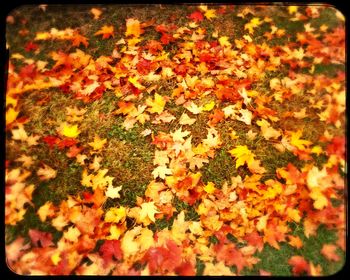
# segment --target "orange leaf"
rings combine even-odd
[[[333,244],[324,244],[321,250],[321,254],[327,259],[330,261],[339,261],[340,259],[340,258],[336,253],[337,246]]]
[[[303,272],[307,272],[305,273],[309,274],[309,265],[307,261],[301,256],[293,256],[289,259],[288,264],[292,266],[292,269],[293,275],[299,275]]]
[[[101,29],[94,34],[95,35],[102,35],[102,39],[107,39],[112,36],[113,38],[114,36],[114,27],[112,26],[108,26],[104,25]]]

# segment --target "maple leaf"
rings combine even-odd
[[[72,138],[76,138],[80,133],[80,131],[78,129],[78,125],[73,125],[71,126],[66,123],[65,122],[62,126],[62,130],[61,131],[62,135],[68,137]]]
[[[102,12],[101,10],[96,8],[92,8],[90,11],[94,17],[94,19],[99,19],[102,13]]]
[[[298,249],[301,249],[299,248],[303,247],[303,243],[299,236],[296,236],[288,235],[289,240],[288,244],[289,244],[294,247]]]
[[[98,35],[102,35],[102,39],[108,39],[110,37],[114,37],[114,26],[109,25],[111,26],[104,25],[101,29],[94,34],[95,36]]]
[[[267,140],[272,139],[270,138],[274,139],[278,138],[281,134],[281,133],[272,127],[271,126],[269,122],[264,119],[263,119],[256,122],[259,127],[260,125],[261,132],[264,138]]]
[[[8,125],[14,122],[16,119],[19,113],[20,112],[14,109],[15,108],[10,107],[7,111],[6,109],[6,114],[5,118],[6,122],[6,125]]]
[[[102,159],[102,157],[95,156],[93,161],[94,162],[90,164],[89,167],[89,168],[95,170],[93,171],[97,171],[100,167],[100,163]]]
[[[44,248],[49,246],[54,245],[52,241],[52,234],[48,232],[45,232],[33,229],[28,230],[28,234],[32,242],[36,247],[40,246]]]
[[[117,260],[121,260],[123,255],[123,252],[121,248],[121,242],[118,240],[105,240],[103,244],[101,246],[99,250],[99,252],[106,263],[109,263],[114,260],[113,259]]]
[[[184,138],[185,137],[189,135],[190,133],[190,131],[182,131],[182,127],[180,127],[180,128],[176,130],[177,131],[171,133],[172,137],[174,142],[181,142],[181,143],[185,141]]]
[[[194,12],[188,16],[188,18],[196,22],[199,22],[203,20],[204,18],[203,14],[200,11],[196,11]]]
[[[118,207],[114,207],[107,210],[109,211],[106,212],[104,220],[109,223],[119,223],[121,220],[122,222],[125,220],[126,216],[126,208],[122,206]]]
[[[337,246],[333,244],[323,244],[321,251],[321,253],[327,260],[332,261],[336,261],[336,262],[340,260],[340,257],[336,253]]]
[[[183,113],[180,118],[179,120],[179,124],[184,125],[192,125],[195,121],[196,123],[196,119],[192,118],[191,118],[185,113]]]
[[[146,100],[146,104],[150,107],[147,111],[148,111],[151,113],[155,113],[159,114],[163,112],[166,103],[166,99],[162,96],[156,93],[154,96],[154,100],[153,100],[149,98]]]
[[[244,30],[248,29],[249,33],[252,34],[254,33],[254,29],[259,26],[263,23],[259,18],[255,17],[251,19],[250,22],[245,24],[244,29]]]
[[[235,276],[236,274],[232,272],[230,268],[228,266],[227,267],[223,261],[221,261],[214,263],[210,262],[205,264],[205,269],[204,267],[203,275],[218,276]]]
[[[312,198],[314,201],[313,205],[315,209],[320,210],[326,207],[329,203],[327,197],[322,193],[320,188],[318,187],[314,187],[309,194],[310,198]]]
[[[182,249],[179,245],[178,247],[175,242],[171,240],[166,240],[166,247],[163,246],[154,248],[150,248],[146,253],[143,258],[143,262],[147,262],[149,270],[151,274],[158,274],[163,275],[167,271],[174,271],[174,269],[181,265],[181,257]]]
[[[306,272],[308,275],[310,270],[308,262],[305,260],[303,256],[293,256],[288,260],[288,264],[292,266],[292,269],[293,275],[299,275],[303,272]]]
[[[46,221],[47,217],[53,217],[55,215],[54,208],[52,202],[48,201],[38,209],[37,213],[41,221],[44,222]]]
[[[78,238],[81,234],[81,233],[77,227],[73,226],[71,226],[63,233],[63,237],[67,240],[74,243],[78,242]]]
[[[235,148],[229,151],[230,154],[236,158],[236,168],[237,168],[246,164],[249,166],[254,160],[254,154],[250,151],[246,145],[242,146],[243,145],[240,145]]]
[[[20,157],[15,160],[15,161],[22,162],[22,166],[25,167],[29,167],[34,163],[33,158],[24,154],[23,153]]]
[[[45,164],[43,164],[43,167],[39,168],[37,172],[38,177],[39,175],[40,180],[49,180],[55,178],[57,174],[57,171],[53,169],[49,166]]]
[[[205,191],[210,194],[214,193],[215,189],[216,191],[215,184],[212,182],[208,182],[208,183],[204,188]]]
[[[125,35],[126,37],[131,36],[138,38],[144,31],[141,27],[139,20],[132,18],[130,18],[126,20],[126,30]]]
[[[12,134],[12,139],[15,140],[23,141],[27,141],[28,137],[28,136],[23,126],[24,125],[20,125],[19,124],[18,129],[13,129],[11,130]]]
[[[109,185],[105,193],[106,196],[113,199],[116,198],[120,198],[120,194],[119,193],[122,188],[122,186],[115,187],[111,185]]]
[[[212,9],[207,9],[204,14],[204,15],[207,19],[211,21],[211,19],[216,17],[216,10]]]
[[[168,168],[164,165],[156,167],[152,172],[152,174],[156,180],[157,176],[158,177],[162,179],[165,179],[165,176],[169,175],[173,174],[172,173],[171,169]]]
[[[312,144],[312,142],[307,140],[300,139],[301,135],[302,137],[302,132],[303,131],[299,130],[295,132],[292,132],[291,137],[290,144],[295,147],[302,151],[306,150],[306,147]]]
[[[162,151],[156,150],[155,152],[153,164],[156,165],[161,165],[159,166],[165,165],[169,163],[168,152],[166,151]]]
[[[96,151],[101,150],[106,143],[107,143],[107,139],[102,139],[96,134],[95,133],[94,140],[93,142],[89,142],[88,145],[89,145]]]
[[[153,216],[157,213],[160,213],[157,209],[153,202],[149,202],[147,203],[142,203],[141,206],[140,217],[140,221],[143,221],[147,216],[151,221],[155,222],[155,217]]]

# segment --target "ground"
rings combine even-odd
[[[338,272],[345,262],[345,99],[345,44],[344,17],[337,9],[327,6],[241,5],[231,6],[151,5],[119,5],[69,6],[41,5],[19,7],[8,14],[6,36],[9,55],[6,101],[6,176],[5,231],[7,264],[15,273],[34,275],[90,274],[95,275],[328,275]]]

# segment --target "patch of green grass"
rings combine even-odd
[[[29,206],[24,216],[22,221],[18,222],[15,226],[6,226],[5,235],[6,244],[13,242],[16,238],[20,236],[24,237],[29,242],[28,231],[31,229],[36,229],[44,232],[48,232],[52,234],[52,239],[55,243],[62,237],[63,233],[57,230],[53,227],[49,221],[42,222],[37,215],[34,208],[31,206]]]
[[[205,165],[201,168],[202,175],[202,179],[206,185],[209,181],[214,182],[219,189],[225,181],[229,182],[232,176],[237,176],[238,173],[235,167],[234,161],[227,151],[223,149],[219,149],[216,153],[214,158],[209,160],[209,163]]]
[[[197,208],[198,204],[198,202],[196,203],[192,206],[185,202],[181,200],[177,197],[175,196],[172,203],[175,207],[177,212],[179,213],[182,211],[186,212],[185,213],[185,220],[187,221],[191,220],[192,221],[197,221],[199,220],[199,216],[196,211],[195,209]]]
[[[85,189],[81,186],[80,182],[82,170],[81,166],[75,163],[71,163],[67,168],[58,170],[56,178],[53,179],[47,182],[42,182],[38,184],[34,191],[32,195],[32,200],[35,205],[36,209],[37,209],[48,201],[50,201],[57,205],[62,201],[60,200],[66,199],[68,195],[74,195]]]
[[[147,184],[142,184],[138,181],[136,180],[132,180],[134,181],[125,182],[121,191],[120,192],[120,199],[118,200],[119,204],[128,207],[135,207],[136,205],[136,198],[137,196],[141,197],[144,196],[145,191],[147,187]]]
[[[161,219],[156,219],[155,223],[152,223],[149,227],[153,232],[157,232],[162,230],[166,228],[171,229],[172,226],[175,218],[175,216],[173,216],[169,219],[168,219],[165,217]]]
[[[284,242],[280,243],[280,250],[277,250],[266,243],[262,252],[256,252],[255,254],[261,261],[256,264],[252,270],[245,268],[241,271],[243,275],[259,275],[259,269],[262,269],[272,273],[275,276],[292,276],[291,266],[288,264],[288,260],[293,256],[302,256],[309,262],[311,262],[315,265],[321,265],[322,269],[324,275],[330,275],[335,273],[341,269],[344,263],[345,259],[344,253],[339,250],[337,251],[342,259],[338,262],[332,262],[327,260],[320,252],[322,248],[323,244],[329,244],[337,241],[336,231],[327,229],[324,225],[319,226],[316,236],[311,236],[308,238],[304,235],[304,231],[302,226],[295,223],[291,223],[290,226],[292,230],[291,234],[300,237],[303,243],[303,248],[297,249]]]
[[[197,258],[196,259],[196,276],[202,276],[205,268],[205,266],[204,262]]]
[[[314,74],[323,74],[328,76],[333,77],[337,76],[338,72],[342,72],[345,71],[345,65],[341,64],[316,64],[315,67]]]

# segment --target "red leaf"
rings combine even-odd
[[[52,241],[52,234],[47,232],[43,232],[38,230],[32,229],[30,229],[28,233],[29,237],[30,237],[33,244],[38,247],[40,246],[44,248],[49,246],[54,245]]]
[[[167,33],[162,33],[162,36],[160,40],[162,43],[162,44],[166,45],[169,44],[169,43],[174,41],[176,39],[171,35],[170,35]]]
[[[119,240],[105,240],[104,244],[100,247],[99,251],[101,255],[105,262],[109,263],[110,262],[115,258],[117,260],[121,260],[122,258],[122,252],[120,242]]]
[[[188,262],[185,262],[175,269],[175,271],[176,273],[181,276],[194,276],[196,275],[196,271],[192,263]]]
[[[332,140],[332,141],[327,147],[327,154],[330,155],[334,154],[338,156],[343,159],[345,158],[345,138],[344,136],[340,137],[341,136],[335,136]]]
[[[28,42],[25,46],[25,51],[28,52],[37,50],[39,46],[36,44],[32,42]]]
[[[181,265],[181,255],[182,251],[181,247],[177,246],[175,242],[171,240],[167,240],[167,247],[163,247],[150,248],[145,255],[143,259],[144,261],[148,262],[149,272],[150,270],[151,275],[164,275],[165,273],[175,271],[173,270]]]
[[[204,18],[203,14],[201,12],[197,11],[193,12],[190,16],[187,17],[190,19],[194,21],[199,22],[203,20]]]
[[[255,247],[261,252],[264,246],[263,237],[259,235],[260,234],[256,231],[253,232],[248,234],[243,238],[248,242],[248,244],[253,246]]]
[[[299,275],[303,272],[307,272],[305,273],[309,274],[309,265],[307,261],[301,256],[293,256],[289,259],[288,264],[292,266],[292,271],[294,275]]]
[[[227,266],[230,266],[235,265],[237,268],[237,272],[240,273],[244,266],[248,265],[244,256],[240,251],[236,249],[235,245],[231,243],[227,244],[219,243],[214,246],[214,250],[217,254],[216,253],[216,257],[218,261],[224,261]]]
[[[76,144],[78,142],[74,139],[71,139],[67,138],[62,140],[58,143],[58,148],[60,149],[64,149],[66,147],[70,147]]]
[[[46,136],[42,138],[43,141],[48,145],[49,145],[50,150],[51,149],[60,142],[60,139],[58,137],[49,135],[50,136]]]

